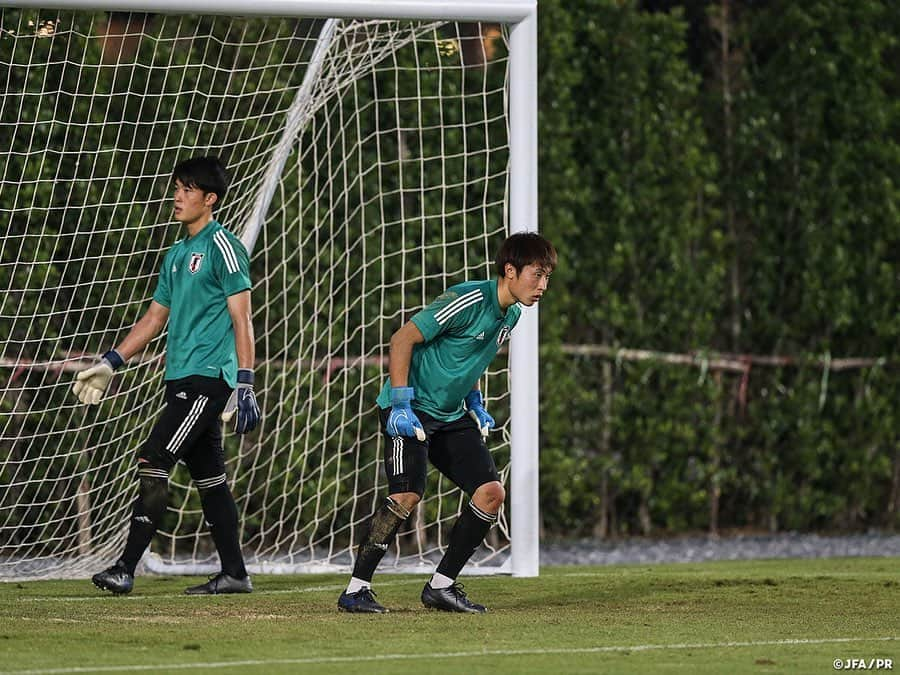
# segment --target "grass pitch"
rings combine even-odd
[[[200,578],[138,577],[133,594],[117,598],[100,592],[86,580],[0,583],[0,673],[178,672],[201,673],[537,673],[835,673],[835,660],[863,659],[866,665],[889,659],[900,672],[900,559],[854,559],[747,561],[692,564],[544,568],[539,578],[463,577],[471,597],[490,606],[488,615],[451,615],[424,609],[417,599],[427,576],[376,575],[375,591],[392,613],[379,616],[339,614],[335,603],[347,576],[255,576],[255,593],[244,596],[188,597],[181,592]]]

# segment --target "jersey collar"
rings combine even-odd
[[[206,224],[201,230],[191,237],[186,237],[184,241],[196,241],[214,231],[221,225],[214,219]]]

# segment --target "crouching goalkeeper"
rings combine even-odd
[[[173,171],[174,217],[184,226],[186,235],[166,253],[150,307],[117,347],[105,353],[99,364],[78,373],[73,389],[82,403],[95,404],[101,400],[114,374],[130,357],[138,353],[168,325],[165,379],[165,408],[137,455],[138,496],[133,504],[128,537],[122,554],[114,565],[92,577],[95,586],[119,595],[132,591],[135,569],[167,510],[169,474],[177,462],[184,461],[200,494],[203,512],[219,555],[222,570],[206,583],[186,589],[187,594],[249,593],[252,589],[238,539],[238,511],[226,479],[221,421],[236,416],[237,433],[253,431],[261,416],[253,391],[254,336],[252,327],[248,254],[240,241],[213,218],[213,210],[224,198],[229,183],[224,166],[216,157],[195,157],[179,164]]]
[[[496,277],[490,280],[466,282],[453,286],[394,333],[390,342],[389,376],[378,398],[382,428],[387,438],[384,462],[389,494],[372,516],[358,548],[352,577],[338,601],[339,610],[356,613],[382,613],[388,610],[377,601],[371,586],[373,574],[399,529],[423,496],[429,462],[470,496],[452,530],[446,552],[421,594],[421,601],[426,607],[449,612],[484,613],[486,607],[469,599],[456,578],[495,522],[506,495],[494,462],[484,440],[495,421],[486,410],[478,382],[520,318],[520,305],[531,306],[540,301],[558,257],[552,244],[536,233],[517,233],[503,242],[496,259]]]

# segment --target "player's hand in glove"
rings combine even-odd
[[[238,369],[237,386],[229,398],[223,411],[220,416],[223,421],[227,423],[236,415],[235,431],[240,434],[249,432],[256,428],[261,418],[261,412],[254,393],[254,372],[250,369]]]
[[[99,363],[85,370],[79,372],[73,385],[73,392],[83,404],[96,404],[100,402],[116,370],[124,364],[122,356],[115,350],[110,350],[103,355]]]
[[[410,403],[414,398],[414,387],[392,387],[391,392],[391,410],[386,424],[389,435],[395,438],[399,436],[414,437],[423,442],[427,439],[423,426],[413,410]]]
[[[491,415],[485,409],[482,395],[480,390],[474,389],[466,396],[465,403],[470,415],[479,427],[482,435],[487,438],[489,430],[495,427],[495,421]]]

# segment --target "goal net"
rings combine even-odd
[[[100,406],[82,406],[70,392],[74,374],[117,343],[147,308],[165,251],[185,234],[171,214],[171,170],[178,161],[197,154],[220,155],[233,175],[231,189],[215,216],[251,249],[258,396],[265,415],[258,430],[244,437],[226,433],[227,466],[240,515],[242,544],[251,572],[348,570],[360,529],[386,491],[375,398],[386,375],[389,335],[448,285],[493,274],[490,260],[509,228],[508,28],[491,22],[201,16],[23,9],[0,9],[0,68],[4,89],[0,104],[0,210],[4,223],[0,245],[0,328],[3,340],[0,400],[0,578],[79,577],[108,565],[121,552],[136,491],[135,454],[162,410],[165,333],[121,370]],[[145,570],[200,573],[219,566],[188,471],[180,464],[172,473],[168,514],[143,563]],[[431,565],[440,557],[464,496],[432,470],[425,499],[403,527],[381,570]],[[510,469],[508,373],[505,355],[491,365],[482,386],[498,426],[488,441],[505,480]],[[483,571],[504,564],[511,544],[506,511],[471,563]]]

